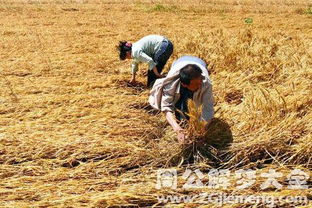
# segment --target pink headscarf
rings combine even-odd
[[[130,48],[132,47],[132,43],[128,42],[124,45],[127,47],[131,47]]]

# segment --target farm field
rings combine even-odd
[[[0,0],[0,207],[191,207],[237,207],[312,207],[312,40],[312,0],[266,0],[262,1],[252,0],[184,0],[133,1],[111,0],[34,0],[30,1],[10,0]],[[183,55],[194,55],[206,60],[212,82],[215,101],[216,118],[209,130],[205,145],[181,146],[164,115],[152,109],[148,104],[149,89],[145,88],[146,78],[143,74],[148,65],[140,65],[138,83],[135,87],[127,82],[131,79],[130,61],[120,61],[116,46],[120,40],[136,41],[148,34],[160,34],[169,38],[174,44],[174,52],[165,67],[166,72],[174,60]],[[275,197],[304,196],[306,201],[297,202],[283,201],[272,203],[209,203],[201,197],[216,193],[225,195]],[[177,187],[157,187],[157,173],[165,169],[177,171]],[[209,187],[208,173],[215,169],[229,171],[227,187]],[[205,187],[182,188],[187,181],[182,175],[188,170],[201,170]],[[249,169],[256,171],[255,181],[248,188],[238,189],[236,171]],[[289,188],[289,174],[298,168],[306,174],[306,188],[294,189]],[[265,175],[272,170],[282,174],[276,179],[282,187],[261,188],[267,179]],[[180,201],[160,201],[161,196],[177,196]],[[184,200],[186,196],[196,196],[196,200],[190,201]]]

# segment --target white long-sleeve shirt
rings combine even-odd
[[[139,62],[148,63],[149,67],[148,66],[149,70],[151,70],[158,64],[154,62],[153,58],[156,52],[160,49],[162,42],[165,38],[164,36],[156,35],[148,35],[137,41],[138,42],[133,43],[132,48],[131,55],[133,59],[131,66],[132,72],[132,73],[136,73],[138,69],[138,64],[141,63]]]
[[[209,76],[207,69],[206,63],[202,60],[196,57],[192,56],[183,56],[175,61],[172,65],[170,71],[166,77],[161,79],[157,79],[150,93],[149,100],[150,105],[156,109],[160,110],[164,112],[169,111],[174,112],[176,103],[180,97],[180,83],[179,73],[181,69],[185,66],[189,64],[195,64],[201,68],[202,72],[203,79],[201,88],[194,92],[193,96],[193,100],[197,107],[202,106],[202,114],[201,119],[207,121],[214,117],[214,110],[213,106],[214,104],[214,100],[212,90],[212,83]]]

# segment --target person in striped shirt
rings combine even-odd
[[[173,45],[171,41],[165,37],[160,35],[149,35],[144,37],[136,42],[132,44],[131,42],[125,41],[120,41],[117,47],[119,51],[119,56],[121,60],[132,59],[131,70],[132,68],[132,79],[129,81],[134,85],[136,81],[136,75],[138,68],[139,63],[148,63],[147,82],[147,86],[152,87],[156,79],[163,77],[162,72],[165,65],[173,52]]]

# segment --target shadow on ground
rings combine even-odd
[[[228,151],[228,147],[232,144],[233,140],[233,136],[230,127],[226,121],[218,118],[214,118],[208,128],[206,135],[192,143],[184,146],[181,148],[181,152],[175,157],[171,159],[170,163],[171,165],[192,164],[200,162],[203,162],[211,166],[216,168],[224,165],[224,164],[229,156]]]
[[[129,104],[129,107],[135,109],[147,111],[145,112],[151,115],[156,115],[160,114],[160,111],[153,108],[149,103],[145,102],[137,102]]]
[[[117,80],[116,83],[119,87],[122,87],[130,89],[137,93],[141,93],[146,90],[148,89],[146,85],[140,82],[132,83],[131,83],[127,80]]]

